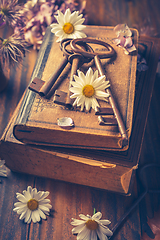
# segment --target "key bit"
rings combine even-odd
[[[115,54],[113,47],[105,42],[99,40],[88,38],[83,38],[79,39],[73,39],[70,44],[73,49],[76,53],[79,53],[86,57],[89,57],[94,58],[95,64],[97,68],[99,71],[100,76],[101,76],[105,75],[104,70],[102,67],[102,64],[100,58],[109,58],[114,56]],[[109,102],[114,112],[115,120],[116,118],[118,126],[122,137],[123,143],[122,142],[123,146],[124,146],[128,144],[128,138],[126,130],[120,113],[117,107],[117,105],[114,99],[110,88],[107,88],[106,91],[109,95]],[[88,43],[97,44],[104,46],[108,51],[99,53],[100,52],[91,52],[89,53],[83,50],[83,52],[76,44],[83,41],[86,42],[88,45]]]
[[[57,90],[56,90],[54,95],[53,102],[60,105],[65,106],[66,104],[67,93],[63,91]]]
[[[40,88],[41,89],[45,82],[39,78],[37,77],[36,76],[30,84],[28,88],[31,90],[32,90],[37,93],[39,93]]]
[[[71,94],[72,94],[69,89],[70,89],[70,88],[72,84],[73,79],[74,81],[74,75],[78,74],[77,73],[77,69],[79,68],[79,64],[83,62],[83,56],[80,54],[73,54],[75,55],[71,55],[71,58],[70,56],[69,61],[71,61],[72,65],[70,79],[68,89],[66,101],[66,106],[67,108],[71,108],[73,103],[73,99],[70,98]]]
[[[48,81],[44,81],[38,78],[37,77],[33,79],[33,80],[29,86],[28,88],[33,91],[40,94],[41,96],[45,96],[49,92],[53,85],[56,81],[58,77],[59,77],[61,73],[64,69],[68,62],[68,58],[65,56],[64,56],[61,63],[59,64],[52,74]]]
[[[95,111],[95,115],[114,115],[113,109],[110,107],[103,107],[105,108],[100,107],[96,107]]]
[[[106,117],[98,116],[98,119],[99,125],[107,125],[114,126],[112,125],[118,126],[118,125],[117,121],[115,117],[111,117],[107,116],[109,117],[104,116]]]

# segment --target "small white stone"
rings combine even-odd
[[[58,118],[57,121],[58,126],[60,126],[61,128],[68,129],[72,129],[70,128],[74,127],[74,123],[72,119],[69,117],[61,117],[63,118]]]

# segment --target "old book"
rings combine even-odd
[[[23,100],[19,115],[14,126],[14,136],[19,140],[25,143],[29,143],[39,145],[45,145],[78,148],[105,150],[118,150],[123,151],[129,148],[129,140],[124,146],[123,141],[117,125],[100,125],[98,121],[98,117],[93,109],[89,112],[83,111],[82,113],[79,108],[69,109],[54,102],[54,94],[48,99],[28,89]],[[132,128],[133,114],[135,91],[137,56],[137,51],[130,55],[124,54],[124,50],[113,43],[113,39],[117,37],[112,27],[87,26],[85,30],[88,37],[105,41],[115,49],[116,54],[113,59],[102,59],[102,64],[107,77],[110,81],[112,94],[118,107],[119,111],[127,133],[128,139],[130,139]],[[56,37],[51,32],[49,27],[39,54],[31,80],[31,83],[36,76],[44,81],[47,81],[64,57],[59,45],[56,41]],[[58,90],[65,92],[67,92],[69,87],[70,69],[70,64],[68,64],[62,73],[59,78],[62,80]],[[63,117],[69,117],[74,120],[75,127],[68,130],[60,128],[56,120]],[[137,47],[138,35],[136,30],[132,29],[134,43]],[[91,45],[100,51],[104,51],[104,46]],[[106,107],[108,104],[103,101],[100,101],[100,107]],[[79,69],[85,73],[88,70],[82,66]],[[93,65],[94,72],[97,68]]]
[[[19,115],[22,104],[27,93],[25,93],[5,131],[1,139],[0,146],[0,158],[6,160],[6,164],[11,170],[56,179],[89,186],[108,190],[125,194],[130,194],[132,188],[135,172],[138,166],[146,123],[153,89],[156,71],[159,55],[159,43],[158,39],[148,38],[143,38],[141,37],[139,41],[139,45],[143,52],[142,56],[147,60],[148,70],[140,72],[137,72],[136,89],[133,120],[133,126],[130,141],[130,147],[125,151],[108,151],[98,150],[76,149],[48,146],[38,146],[34,144],[25,144],[17,140],[13,135],[13,130],[16,120]]]

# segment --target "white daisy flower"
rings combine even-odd
[[[82,112],[84,108],[84,106],[88,112],[92,107],[95,110],[96,107],[99,107],[99,105],[97,101],[97,99],[100,99],[106,101],[106,98],[109,97],[109,94],[104,91],[104,90],[110,86],[109,83],[109,81],[106,81],[106,79],[105,75],[98,77],[98,70],[96,70],[93,74],[93,72],[92,68],[89,68],[85,77],[84,73],[78,70],[78,76],[74,75],[74,80],[76,81],[72,81],[71,84],[73,87],[70,88],[70,92],[75,93],[69,97],[74,98],[76,98],[73,104],[73,106],[78,105],[76,106],[81,106],[81,110]]]
[[[5,177],[7,177],[7,169],[5,165],[4,167],[5,161],[5,160],[0,160],[0,176]]]
[[[24,218],[24,222],[28,223],[28,225],[31,221],[31,220],[35,223],[40,221],[42,217],[42,219],[46,219],[46,215],[49,215],[49,212],[52,207],[49,203],[50,203],[50,200],[49,199],[45,199],[49,194],[49,192],[47,190],[46,192],[42,191],[37,192],[37,189],[35,188],[31,189],[33,188],[31,186],[27,186],[27,191],[25,190],[24,189],[23,194],[19,193],[16,193],[17,196],[16,196],[19,201],[14,204],[15,208],[12,210],[20,215],[19,219],[23,220]]]
[[[56,33],[54,34],[60,38],[57,39],[57,43],[58,42],[64,39],[69,38],[73,39],[78,38],[82,38],[86,37],[86,34],[81,31],[87,26],[82,25],[85,20],[86,19],[81,17],[84,15],[80,14],[79,16],[79,11],[74,11],[72,14],[69,8],[65,11],[65,14],[58,10],[58,16],[55,16],[55,19],[56,17],[58,23],[54,23],[50,25],[52,29],[51,28],[51,32]]]
[[[72,229],[72,233],[74,234],[78,234],[77,236],[77,240],[97,240],[97,236],[98,236],[100,240],[108,240],[108,237],[106,236],[110,236],[109,237],[113,235],[113,233],[108,227],[104,226],[107,225],[111,223],[109,220],[100,220],[101,216],[102,218],[102,214],[101,212],[97,212],[91,217],[90,215],[84,216],[86,215],[80,214],[79,217],[83,220],[74,219],[72,218],[71,226],[72,225],[76,227]]]

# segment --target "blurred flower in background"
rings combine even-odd
[[[5,160],[0,160],[0,176],[7,177],[7,169],[5,165]]]
[[[54,15],[58,14],[58,10],[62,12],[64,14],[67,8],[68,9],[69,8],[71,12],[75,11],[79,11],[85,18],[85,20],[84,25],[87,21],[87,17],[85,13],[86,0],[78,2],[79,1],[71,0],[28,0],[24,5],[24,6],[20,11],[20,20],[17,21],[14,26],[14,31],[16,34],[20,34],[23,30],[24,36],[24,38],[29,45],[33,46],[34,49],[39,49],[44,37],[46,29],[50,24],[55,23],[57,22],[56,17],[55,19]]]
[[[27,0],[26,3],[19,3],[18,0],[0,0],[0,26],[1,30],[0,41],[0,92],[4,90],[7,85],[10,70],[10,66],[21,63],[29,46],[34,48],[32,49],[39,49],[42,43],[47,27],[54,23],[58,22],[55,17],[59,11],[64,14],[67,9],[72,13],[77,10],[85,19],[84,24],[88,23],[87,22],[87,17],[85,13],[86,0],[77,1],[75,0]]]
[[[20,10],[21,8],[19,4],[18,5],[18,0],[1,0],[0,3],[0,26],[5,25],[3,24],[7,24],[13,26],[15,25],[18,20],[19,22],[20,16]]]
[[[6,32],[11,32],[10,36],[6,38],[0,37],[0,54],[1,66],[2,68],[8,64],[8,66],[14,65],[14,63],[21,62],[25,53],[26,48],[26,44],[22,35],[23,34],[18,34],[18,35],[13,33],[15,24],[21,20],[21,16],[20,11],[21,7],[18,3],[18,0],[1,0],[0,3],[0,26],[4,28],[6,28]]]
[[[136,50],[136,48],[133,43],[132,38],[132,33],[128,26],[125,24],[119,24],[114,27],[114,30],[117,36],[118,37],[114,39],[114,43],[118,46],[123,48],[124,49],[124,53],[127,54],[128,54]]]
[[[0,37],[0,55],[1,63],[4,67],[7,63],[8,66],[14,66],[15,63],[20,63],[25,55],[25,50],[26,42],[21,37],[16,35],[17,34],[13,34],[6,39],[4,39]]]

